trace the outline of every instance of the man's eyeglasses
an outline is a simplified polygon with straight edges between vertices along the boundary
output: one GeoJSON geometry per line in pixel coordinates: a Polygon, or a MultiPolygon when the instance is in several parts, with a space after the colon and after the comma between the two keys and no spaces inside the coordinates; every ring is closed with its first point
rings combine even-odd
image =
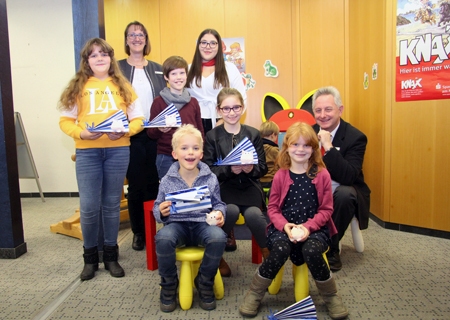
{"type": "Polygon", "coordinates": [[[224,107],[219,109],[221,110],[223,114],[228,114],[232,109],[235,113],[239,113],[242,109],[242,106],[238,105],[236,105],[232,107],[224,107]]]}
{"type": "Polygon", "coordinates": [[[145,34],[139,33],[140,34],[130,33],[132,34],[127,34],[127,38],[130,39],[132,39],[137,38],[141,40],[145,39],[145,34]]]}
{"type": "Polygon", "coordinates": [[[205,41],[201,41],[200,44],[200,46],[201,48],[205,48],[209,45],[210,48],[213,49],[217,47],[218,43],[219,42],[213,41],[209,42],[205,41]]]}

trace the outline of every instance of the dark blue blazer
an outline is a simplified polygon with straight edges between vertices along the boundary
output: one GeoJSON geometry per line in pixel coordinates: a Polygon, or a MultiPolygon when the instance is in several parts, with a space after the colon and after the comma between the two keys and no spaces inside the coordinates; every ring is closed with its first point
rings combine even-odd
{"type": "MultiPolygon", "coordinates": [[[[357,199],[358,207],[357,216],[361,230],[367,229],[368,225],[370,209],[370,189],[364,181],[364,177],[362,169],[365,151],[367,143],[367,139],[366,135],[350,124],[341,119],[339,127],[333,139],[333,147],[323,158],[326,167],[330,174],[332,179],[342,185],[353,186],[357,193],[357,199]]],[[[320,128],[316,123],[313,127],[316,132],[319,132],[320,128]]]]}

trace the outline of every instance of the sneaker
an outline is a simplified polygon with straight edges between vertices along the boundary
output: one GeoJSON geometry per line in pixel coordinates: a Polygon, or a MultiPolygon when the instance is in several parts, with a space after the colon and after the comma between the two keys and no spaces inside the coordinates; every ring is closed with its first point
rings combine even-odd
{"type": "Polygon", "coordinates": [[[199,273],[196,277],[194,281],[195,286],[198,292],[200,300],[199,304],[201,308],[208,311],[216,309],[216,301],[214,292],[213,287],[214,283],[214,279],[207,279],[199,273]]]}
{"type": "Polygon", "coordinates": [[[160,286],[161,286],[160,299],[160,310],[164,312],[171,312],[175,310],[177,306],[176,298],[178,285],[178,278],[165,278],[161,277],[161,281],[160,286]]]}

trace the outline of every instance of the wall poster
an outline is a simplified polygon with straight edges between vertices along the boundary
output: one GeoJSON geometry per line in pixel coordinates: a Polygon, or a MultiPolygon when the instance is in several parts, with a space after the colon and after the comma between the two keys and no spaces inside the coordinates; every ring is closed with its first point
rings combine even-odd
{"type": "Polygon", "coordinates": [[[396,47],[396,101],[409,101],[443,99],[450,99],[450,61],[449,57],[450,49],[450,0],[397,0],[396,47]]]}

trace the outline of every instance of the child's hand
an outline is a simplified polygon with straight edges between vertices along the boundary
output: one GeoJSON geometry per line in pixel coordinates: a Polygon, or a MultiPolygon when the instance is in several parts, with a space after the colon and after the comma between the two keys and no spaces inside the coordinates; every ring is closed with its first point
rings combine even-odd
{"type": "Polygon", "coordinates": [[[86,129],[81,132],[80,137],[83,140],[95,140],[101,137],[104,134],[101,132],[90,132],[90,131],[86,129]]]}
{"type": "Polygon", "coordinates": [[[296,226],[295,224],[291,223],[287,223],[286,225],[285,223],[284,230],[289,239],[291,239],[292,238],[291,229],[296,226]]]}
{"type": "Polygon", "coordinates": [[[216,226],[221,227],[223,226],[225,221],[224,222],[224,217],[222,212],[218,210],[216,210],[216,222],[217,220],[216,226]]]}
{"type": "Polygon", "coordinates": [[[123,132],[113,132],[109,133],[105,133],[107,134],[109,139],[113,141],[116,140],[117,140],[124,136],[125,133],[123,132]]]}
{"type": "Polygon", "coordinates": [[[165,133],[169,132],[172,128],[170,127],[158,127],[158,128],[161,132],[165,133]]]}
{"type": "MultiPolygon", "coordinates": [[[[303,242],[306,241],[310,234],[309,230],[302,225],[304,224],[300,224],[295,227],[299,229],[303,232],[299,232],[304,234],[303,235],[300,239],[296,239],[298,243],[299,242],[303,242]]],[[[292,231],[291,232],[292,234],[292,231]]]]}
{"type": "Polygon", "coordinates": [[[231,167],[231,171],[235,174],[237,175],[238,174],[242,172],[242,166],[240,165],[232,165],[231,167]]]}
{"type": "Polygon", "coordinates": [[[254,165],[252,164],[245,164],[247,165],[243,165],[241,166],[242,170],[243,171],[248,174],[249,173],[253,170],[254,165]]]}
{"type": "Polygon", "coordinates": [[[160,203],[159,208],[161,215],[161,216],[166,217],[170,215],[170,211],[171,201],[165,201],[160,203]]]}
{"type": "Polygon", "coordinates": [[[301,225],[297,225],[292,223],[288,223],[284,226],[284,230],[289,238],[293,243],[303,242],[308,238],[310,233],[309,232],[301,223],[301,225]],[[299,233],[296,229],[296,231],[293,231],[294,228],[302,230],[299,233]],[[303,232],[303,235],[299,239],[297,235],[298,234],[302,234],[303,232]]]}

